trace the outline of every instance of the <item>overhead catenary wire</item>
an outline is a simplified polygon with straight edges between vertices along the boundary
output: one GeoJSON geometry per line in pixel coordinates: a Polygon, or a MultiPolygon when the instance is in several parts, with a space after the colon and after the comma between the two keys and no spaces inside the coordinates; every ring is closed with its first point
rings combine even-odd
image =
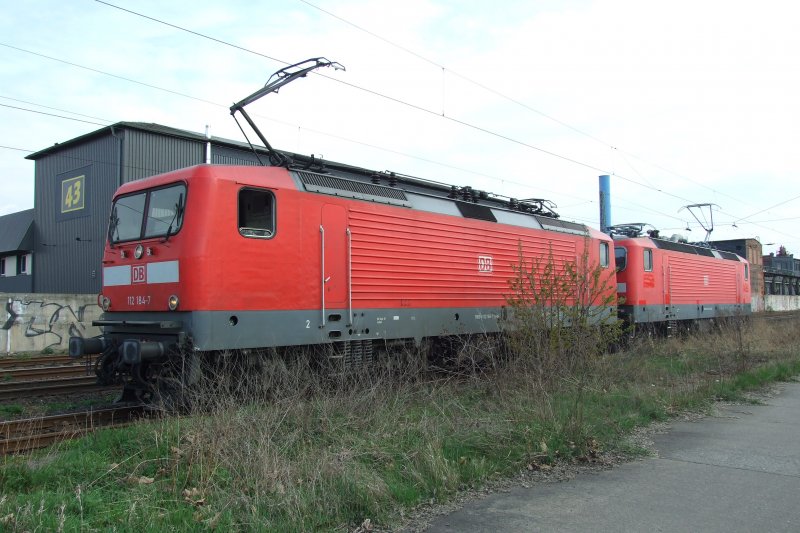
{"type": "Polygon", "coordinates": [[[89,121],[77,118],[60,115],[24,108],[17,106],[13,106],[6,104],[0,103],[0,107],[4,107],[44,115],[75,121],[85,123],[102,126],[108,125],[97,122],[89,121]]]}
{"type": "Polygon", "coordinates": [[[107,119],[90,115],[75,112],[32,102],[2,95],[0,95],[0,99],[4,99],[35,106],[43,108],[70,114],[86,118],[98,120],[109,123],[115,122],[114,121],[107,119]]]}
{"type": "MultiPolygon", "coordinates": [[[[572,131],[597,142],[617,152],[621,155],[626,154],[670,174],[705,188],[713,192],[727,197],[743,204],[748,203],[723,192],[652,162],[638,155],[623,149],[582,129],[553,116],[470,77],[454,70],[407,47],[397,43],[381,35],[327,10],[320,7],[307,0],[297,0],[300,2],[364,33],[442,70],[444,84],[444,75],[445,71],[473,85],[564,127],[572,131]]],[[[637,174],[647,181],[639,172],[634,169],[637,174]]],[[[634,167],[626,160],[627,165],[634,167]]],[[[444,103],[442,112],[444,116],[444,103]]]]}
{"type": "MultiPolygon", "coordinates": [[[[540,192],[555,192],[544,188],[504,177],[500,177],[449,164],[378,146],[373,144],[355,140],[339,135],[310,128],[305,128],[301,126],[261,115],[255,115],[262,118],[323,135],[389,152],[453,169],[474,174],[501,182],[516,185],[540,192]]],[[[92,72],[139,85],[214,106],[228,109],[227,105],[155,85],[141,82],[136,80],[54,57],[0,42],[0,46],[5,46],[20,52],[28,53],[40,57],[92,72]]],[[[680,219],[666,213],[650,209],[651,211],[680,221],[680,219]]],[[[560,195],[593,202],[585,198],[567,194],[560,195]]],[[[13,106],[9,106],[19,110],[40,113],[37,111],[13,106]]],[[[32,103],[31,105],[46,107],[41,104],[32,103]]],[[[71,120],[81,120],[68,117],[62,117],[71,120]]],[[[605,172],[598,167],[595,171],[605,172]]],[[[63,111],[72,114],[78,114],[70,111],[63,111]]],[[[109,124],[93,124],[104,126],[109,124]]],[[[49,115],[59,117],[58,115],[50,114],[49,115]]],[[[631,202],[632,205],[640,205],[631,202]]]]}
{"type": "MultiPolygon", "coordinates": [[[[422,157],[364,142],[355,140],[342,136],[308,128],[293,124],[267,117],[261,117],[322,135],[330,136],[344,141],[366,146],[379,150],[385,151],[463,172],[469,173],[504,183],[520,186],[537,192],[547,192],[580,200],[584,203],[594,203],[596,201],[568,194],[560,193],[541,187],[528,184],[511,179],[492,175],[422,157]]],[[[631,202],[622,201],[618,208],[634,211],[659,214],[663,216],[677,220],[681,219],[667,213],[631,202]],[[626,208],[625,204],[640,206],[641,210],[626,208]]],[[[14,106],[7,106],[18,110],[39,113],[38,111],[14,106]]],[[[44,113],[45,115],[72,120],[72,118],[54,114],[44,113]]],[[[162,170],[139,167],[129,167],[150,171],[161,172],[162,170]]],[[[102,119],[108,121],[108,124],[96,124],[104,127],[114,122],[108,119],[102,119]]],[[[60,111],[73,114],[77,113],[59,108],[60,111]]],[[[33,102],[27,102],[32,105],[47,107],[33,102]]],[[[576,217],[572,217],[580,220],[589,221],[589,219],[576,217]]],[[[92,162],[88,158],[81,161],[92,162]]],[[[97,162],[109,164],[107,162],[97,161],[97,162]]]]}
{"type": "MultiPolygon", "coordinates": [[[[557,153],[474,124],[448,116],[443,115],[434,110],[367,88],[342,80],[320,72],[313,72],[312,74],[352,88],[440,118],[521,146],[526,147],[556,158],[605,174],[612,174],[616,177],[645,188],[653,190],[680,200],[684,202],[695,203],[695,201],[637,181],[622,175],[583,161],[557,153]]],[[[103,0],[94,0],[99,3],[160,24],[227,46],[248,52],[289,66],[289,62],[249,49],[245,47],[192,30],[183,27],[179,25],[124,8],[103,0]]]]}
{"type": "MultiPolygon", "coordinates": [[[[453,120],[463,126],[471,127],[492,135],[498,135],[505,140],[518,143],[529,148],[536,150],[543,151],[545,154],[563,159],[571,163],[580,165],[598,172],[608,173],[634,184],[668,195],[685,202],[692,200],[675,195],[652,186],[649,186],[620,174],[609,172],[599,167],[574,158],[567,157],[557,153],[544,150],[537,146],[522,142],[512,138],[466,122],[453,120]]],[[[101,3],[162,24],[190,33],[199,37],[206,38],[223,45],[229,46],[250,53],[255,54],[270,60],[285,64],[289,63],[277,58],[231,43],[178,26],[158,19],[116,6],[107,2],[99,2],[101,3]]],[[[404,105],[414,107],[419,110],[439,116],[438,112],[424,108],[378,92],[367,89],[327,76],[322,76],[335,81],[353,87],[359,90],[366,91],[381,97],[390,99],[404,105]]],[[[183,96],[215,105],[221,105],[215,103],[172,90],[162,88],[135,80],[114,75],[112,76],[143,85],[172,93],[178,95],[183,96]]],[[[495,178],[505,182],[516,183],[504,178],[495,178]]],[[[633,156],[639,158],[634,154],[628,154],[633,156]]],[[[76,65],[68,62],[64,62],[68,64],[76,65]]],[[[309,132],[313,130],[306,128],[309,132]]],[[[521,184],[520,185],[527,186],[527,184],[521,184]]],[[[671,217],[679,220],[677,217],[671,217]]]]}
{"type": "MultiPolygon", "coordinates": [[[[630,167],[643,179],[648,182],[649,188],[661,193],[666,194],[691,203],[688,199],[675,196],[654,186],[636,170],[624,156],[626,154],[672,175],[705,188],[717,194],[724,196],[744,205],[750,205],[749,203],[669,169],[633,153],[615,146],[608,142],[528,105],[466,76],[447,68],[443,65],[356,24],[333,13],[317,6],[306,0],[298,0],[301,2],[333,17],[348,25],[353,27],[439,68],[463,79],[485,90],[544,117],[569,129],[596,141],[619,153],[630,167]]],[[[646,187],[646,185],[627,178],[619,174],[606,171],[605,172],[635,184],[646,187]]],[[[719,209],[720,214],[734,218],[736,216],[719,209]]],[[[785,234],[777,230],[765,228],[770,230],[785,234]]]]}

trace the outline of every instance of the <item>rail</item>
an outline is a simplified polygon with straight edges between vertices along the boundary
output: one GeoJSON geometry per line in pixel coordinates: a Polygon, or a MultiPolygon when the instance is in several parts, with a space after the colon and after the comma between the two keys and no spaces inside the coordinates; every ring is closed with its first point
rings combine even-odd
{"type": "Polygon", "coordinates": [[[116,427],[129,424],[148,413],[143,406],[129,406],[117,408],[96,410],[0,422],[0,454],[18,453],[42,448],[63,440],[80,437],[99,428],[116,427]]]}
{"type": "Polygon", "coordinates": [[[119,387],[103,387],[96,384],[97,376],[82,376],[80,377],[73,377],[33,381],[6,381],[0,382],[0,400],[11,400],[49,395],[93,391],[113,390],[119,387]]]}

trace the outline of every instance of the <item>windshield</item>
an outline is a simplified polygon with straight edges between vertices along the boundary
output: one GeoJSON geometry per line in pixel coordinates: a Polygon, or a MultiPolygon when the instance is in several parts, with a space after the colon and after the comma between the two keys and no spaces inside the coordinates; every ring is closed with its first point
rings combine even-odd
{"type": "Polygon", "coordinates": [[[168,237],[178,232],[182,224],[184,201],[186,193],[186,187],[182,183],[163,188],[140,192],[118,198],[113,205],[110,219],[109,234],[109,239],[112,243],[158,237],[168,237]],[[147,215],[144,221],[145,211],[147,215]]]}

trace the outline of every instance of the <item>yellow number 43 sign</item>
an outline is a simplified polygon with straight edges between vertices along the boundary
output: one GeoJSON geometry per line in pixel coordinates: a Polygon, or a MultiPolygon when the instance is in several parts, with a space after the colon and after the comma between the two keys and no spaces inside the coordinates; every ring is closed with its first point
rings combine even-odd
{"type": "Polygon", "coordinates": [[[67,213],[83,209],[85,204],[84,196],[85,186],[85,175],[75,177],[61,181],[61,213],[67,213]]]}

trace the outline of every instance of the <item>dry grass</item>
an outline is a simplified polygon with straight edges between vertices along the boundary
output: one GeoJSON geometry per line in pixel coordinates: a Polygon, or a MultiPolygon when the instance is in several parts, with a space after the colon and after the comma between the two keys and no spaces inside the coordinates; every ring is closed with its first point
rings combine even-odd
{"type": "Polygon", "coordinates": [[[735,397],[741,390],[800,373],[800,329],[797,321],[729,322],[704,335],[691,334],[671,339],[640,339],[626,351],[611,354],[575,351],[568,365],[530,353],[509,354],[491,337],[477,336],[452,345],[449,369],[425,370],[423,355],[412,350],[384,352],[373,370],[331,377],[313,353],[272,354],[250,368],[251,378],[243,381],[232,358],[208,371],[189,399],[189,416],[170,417],[124,429],[104,432],[52,449],[36,459],[7,458],[0,472],[0,524],[8,531],[75,530],[161,531],[165,530],[302,531],[354,529],[368,519],[386,529],[402,523],[403,514],[414,507],[451,498],[456,493],[521,470],[554,462],[589,460],[602,450],[626,450],[623,437],[632,429],[680,410],[704,408],[715,397],[735,397]]]}

